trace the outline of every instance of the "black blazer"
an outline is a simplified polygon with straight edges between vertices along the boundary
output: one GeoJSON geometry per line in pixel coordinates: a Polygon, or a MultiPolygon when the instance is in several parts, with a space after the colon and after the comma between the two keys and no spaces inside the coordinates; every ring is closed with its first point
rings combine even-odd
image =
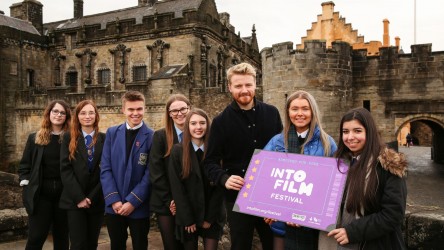
{"type": "Polygon", "coordinates": [[[24,205],[29,216],[34,213],[35,201],[38,200],[38,189],[42,180],[42,176],[40,167],[43,153],[44,149],[44,146],[35,144],[36,133],[31,133],[28,137],[26,145],[18,168],[19,180],[29,180],[29,184],[23,187],[23,192],[22,196],[24,205]]]}
{"type": "Polygon", "coordinates": [[[211,185],[206,175],[202,175],[197,157],[195,153],[191,153],[191,162],[192,168],[189,176],[186,180],[181,178],[182,168],[182,159],[183,149],[181,144],[174,144],[170,157],[168,169],[172,193],[176,206],[176,224],[182,226],[188,226],[195,224],[200,227],[204,221],[206,221],[212,224],[217,223],[223,226],[225,219],[225,212],[223,202],[223,189],[218,185],[211,185]]]}
{"type": "MultiPolygon", "coordinates": [[[[165,128],[157,130],[154,134],[149,158],[150,166],[150,182],[152,186],[152,191],[150,201],[150,211],[156,213],[166,215],[171,215],[169,208],[172,198],[167,170],[169,157],[164,158],[167,148],[166,133],[165,128]]],[[[176,131],[173,127],[173,144],[178,143],[178,140],[176,131]]]]}
{"type": "Polygon", "coordinates": [[[94,146],[93,164],[94,168],[90,174],[88,167],[88,161],[87,150],[84,137],[81,135],[78,141],[75,157],[71,162],[69,159],[69,143],[71,137],[69,133],[65,134],[62,142],[60,159],[61,163],[61,178],[64,186],[60,200],[60,208],[65,209],[78,209],[77,204],[87,197],[91,200],[91,206],[88,211],[93,212],[104,212],[104,201],[101,183],[100,180],[100,161],[105,138],[105,134],[99,132],[96,144],[94,146]]]}

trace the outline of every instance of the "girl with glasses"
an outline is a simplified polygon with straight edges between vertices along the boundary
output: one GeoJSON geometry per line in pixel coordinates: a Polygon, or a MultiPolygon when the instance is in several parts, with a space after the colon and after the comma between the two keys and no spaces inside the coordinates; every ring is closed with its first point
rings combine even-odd
{"type": "Polygon", "coordinates": [[[100,177],[100,161],[106,134],[99,132],[99,124],[100,118],[95,103],[90,100],[83,100],[76,106],[71,126],[70,133],[65,134],[61,149],[61,177],[64,187],[60,200],[60,207],[67,210],[68,221],[71,249],[96,249],[98,245],[98,239],[104,216],[104,201],[100,177]]]}
{"type": "Polygon", "coordinates": [[[42,249],[44,243],[51,227],[54,245],[54,249],[64,250],[69,249],[67,218],[66,211],[59,208],[59,202],[63,187],[61,179],[60,166],[60,151],[62,140],[64,133],[68,131],[71,117],[70,107],[67,103],[61,100],[57,100],[49,103],[43,113],[43,117],[40,128],[37,132],[29,135],[18,170],[20,183],[23,188],[23,199],[24,205],[28,214],[28,237],[26,249],[42,249]]]}
{"type": "Polygon", "coordinates": [[[159,130],[154,133],[149,162],[150,162],[150,181],[152,185],[152,190],[150,202],[150,208],[152,212],[156,213],[157,220],[165,250],[175,250],[183,248],[182,244],[176,240],[175,233],[175,218],[170,210],[170,206],[175,207],[171,193],[169,180],[167,172],[168,161],[172,148],[174,144],[182,141],[182,135],[185,124],[185,118],[191,106],[191,104],[187,97],[181,94],[172,94],[166,102],[165,111],[165,127],[159,130]]]}

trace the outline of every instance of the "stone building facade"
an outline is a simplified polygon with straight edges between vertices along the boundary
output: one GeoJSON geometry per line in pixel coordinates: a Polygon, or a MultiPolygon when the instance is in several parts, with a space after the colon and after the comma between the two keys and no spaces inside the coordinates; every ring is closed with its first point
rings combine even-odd
{"type": "MultiPolygon", "coordinates": [[[[218,13],[214,0],[170,0],[166,1],[146,0],[138,0],[138,6],[83,17],[83,0],[74,0],[74,18],[42,24],[42,4],[35,0],[25,0],[11,6],[11,18],[0,14],[0,48],[1,124],[0,133],[5,136],[0,139],[0,169],[7,169],[9,163],[19,160],[29,133],[38,129],[42,113],[42,109],[50,100],[65,99],[73,107],[81,100],[92,99],[97,103],[101,117],[100,130],[105,131],[107,127],[123,122],[120,97],[126,90],[138,90],[145,94],[147,102],[147,114],[146,121],[154,130],[162,127],[165,101],[171,93],[182,93],[189,97],[194,106],[204,108],[212,116],[218,113],[229,103],[231,99],[226,87],[226,69],[242,61],[248,62],[261,71],[261,61],[254,25],[251,37],[240,37],[230,23],[229,13],[218,13]]],[[[259,73],[258,82],[260,97],[261,81],[259,73]]]]}

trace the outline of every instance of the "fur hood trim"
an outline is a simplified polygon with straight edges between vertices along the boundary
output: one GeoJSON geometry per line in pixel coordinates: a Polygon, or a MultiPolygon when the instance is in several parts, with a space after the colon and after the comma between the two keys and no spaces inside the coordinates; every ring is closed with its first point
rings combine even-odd
{"type": "Polygon", "coordinates": [[[401,178],[406,176],[407,174],[407,161],[405,156],[403,153],[399,153],[393,150],[386,147],[382,151],[379,156],[378,159],[384,169],[397,176],[401,178]]]}

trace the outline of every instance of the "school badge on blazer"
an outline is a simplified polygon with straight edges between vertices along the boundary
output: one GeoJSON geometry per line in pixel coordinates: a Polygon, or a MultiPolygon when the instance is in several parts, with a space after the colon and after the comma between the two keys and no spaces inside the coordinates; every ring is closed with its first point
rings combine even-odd
{"type": "Polygon", "coordinates": [[[138,163],[140,165],[146,165],[147,163],[148,154],[146,153],[140,153],[138,163]]]}

